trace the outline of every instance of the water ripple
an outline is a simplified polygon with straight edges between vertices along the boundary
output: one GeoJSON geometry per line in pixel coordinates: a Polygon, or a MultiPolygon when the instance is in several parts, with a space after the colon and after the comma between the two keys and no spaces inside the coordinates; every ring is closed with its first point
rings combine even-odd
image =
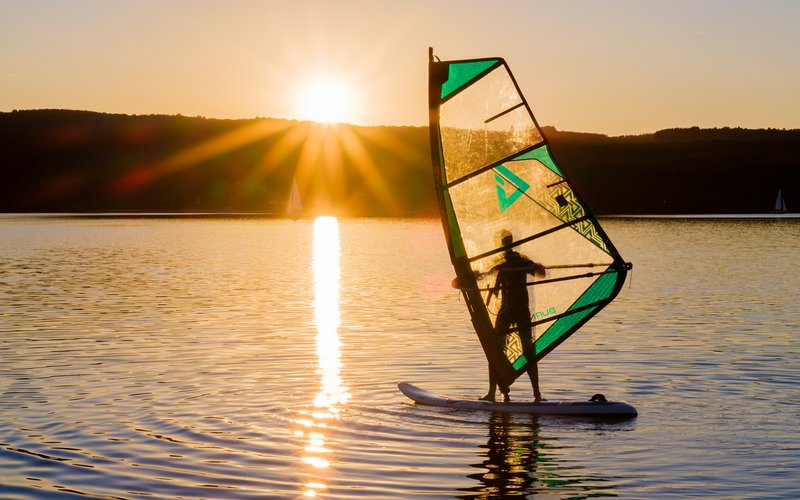
{"type": "MultiPolygon", "coordinates": [[[[0,498],[293,498],[298,496],[393,498],[416,496],[479,498],[510,495],[580,498],[603,496],[681,498],[697,496],[797,498],[800,494],[795,478],[800,448],[795,429],[800,404],[797,337],[800,314],[792,302],[800,273],[795,251],[800,225],[790,222],[609,221],[606,229],[635,268],[633,284],[595,320],[541,362],[542,389],[550,399],[584,399],[596,392],[637,405],[640,418],[622,422],[490,414],[415,406],[400,396],[395,383],[408,380],[442,395],[474,398],[486,391],[485,362],[459,296],[449,288],[450,268],[438,221],[340,220],[337,337],[321,336],[314,277],[312,221],[136,220],[16,218],[0,220],[0,359],[0,498]],[[771,266],[752,265],[768,253],[771,266]]],[[[531,397],[523,382],[513,387],[514,399],[531,397]]]]}

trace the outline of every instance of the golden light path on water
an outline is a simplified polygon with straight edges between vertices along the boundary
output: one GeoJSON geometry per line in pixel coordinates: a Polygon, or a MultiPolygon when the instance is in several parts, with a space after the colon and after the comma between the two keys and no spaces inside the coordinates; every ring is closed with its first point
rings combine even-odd
{"type": "Polygon", "coordinates": [[[330,421],[338,419],[340,411],[350,397],[348,389],[343,386],[341,376],[340,343],[338,328],[340,323],[339,300],[340,272],[340,247],[338,221],[335,217],[319,217],[314,221],[313,238],[313,254],[312,263],[315,298],[314,303],[317,346],[318,367],[317,372],[320,376],[321,384],[320,390],[313,401],[312,409],[303,412],[296,422],[305,430],[298,430],[296,434],[306,438],[307,443],[301,460],[315,471],[311,474],[316,478],[313,482],[306,482],[303,494],[308,497],[317,496],[318,492],[326,488],[324,480],[326,469],[330,467],[332,451],[326,444],[326,430],[330,421]]]}

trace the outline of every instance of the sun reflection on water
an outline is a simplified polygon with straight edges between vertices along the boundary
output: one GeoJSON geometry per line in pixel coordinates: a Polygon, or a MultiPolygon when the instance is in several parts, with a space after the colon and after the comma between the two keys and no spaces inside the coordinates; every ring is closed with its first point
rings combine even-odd
{"type": "Polygon", "coordinates": [[[305,484],[304,496],[308,497],[317,496],[318,492],[327,488],[322,477],[331,464],[331,455],[333,451],[325,440],[329,422],[338,419],[342,408],[350,397],[348,390],[342,383],[341,375],[340,342],[338,331],[340,321],[339,302],[340,270],[340,247],[338,222],[335,217],[319,217],[314,221],[313,243],[314,303],[317,340],[318,373],[321,380],[321,386],[310,409],[302,413],[294,422],[302,427],[295,433],[300,437],[304,437],[306,442],[302,462],[312,467],[315,480],[305,484]]]}

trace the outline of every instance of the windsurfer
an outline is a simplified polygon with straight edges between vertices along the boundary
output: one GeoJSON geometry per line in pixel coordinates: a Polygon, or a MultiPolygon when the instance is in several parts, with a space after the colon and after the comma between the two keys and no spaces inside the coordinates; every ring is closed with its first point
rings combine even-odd
{"type": "MultiPolygon", "coordinates": [[[[495,285],[489,290],[486,300],[487,307],[493,296],[498,295],[501,301],[495,324],[495,331],[498,336],[498,340],[504,342],[507,335],[512,332],[512,327],[516,325],[524,352],[528,354],[533,347],[531,317],[527,284],[527,275],[545,277],[545,267],[512,249],[513,237],[511,232],[504,230],[497,234],[502,244],[506,249],[501,262],[493,267],[488,273],[496,273],[495,285]]],[[[527,372],[532,385],[535,401],[542,401],[538,380],[538,368],[535,360],[529,358],[527,365],[527,372]]],[[[498,384],[490,366],[489,371],[489,392],[480,399],[494,401],[498,384]]],[[[510,400],[508,387],[499,387],[505,402],[510,400]]]]}

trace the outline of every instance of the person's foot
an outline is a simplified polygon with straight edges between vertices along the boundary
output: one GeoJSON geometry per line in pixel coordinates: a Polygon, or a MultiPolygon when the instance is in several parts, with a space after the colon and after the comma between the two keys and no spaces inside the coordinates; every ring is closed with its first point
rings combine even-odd
{"type": "Polygon", "coordinates": [[[491,394],[487,394],[480,398],[478,399],[481,400],[486,401],[495,402],[495,395],[490,393],[491,394]]]}
{"type": "Polygon", "coordinates": [[[548,401],[544,398],[543,398],[541,394],[535,394],[534,397],[534,402],[539,402],[548,401]]]}

